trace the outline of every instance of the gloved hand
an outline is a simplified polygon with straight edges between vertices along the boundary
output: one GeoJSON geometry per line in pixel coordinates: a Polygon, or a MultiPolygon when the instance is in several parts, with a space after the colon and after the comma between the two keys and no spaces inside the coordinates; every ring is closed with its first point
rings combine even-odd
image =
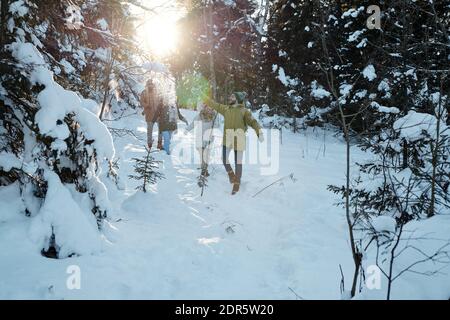
{"type": "Polygon", "coordinates": [[[258,139],[261,143],[264,142],[264,136],[262,132],[260,132],[258,138],[258,139]]]}

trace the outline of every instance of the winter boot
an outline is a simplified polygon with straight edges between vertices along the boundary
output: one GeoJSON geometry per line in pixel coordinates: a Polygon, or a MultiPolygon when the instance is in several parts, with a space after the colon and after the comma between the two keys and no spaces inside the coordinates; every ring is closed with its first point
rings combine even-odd
{"type": "Polygon", "coordinates": [[[163,150],[162,140],[158,140],[157,149],[162,150],[163,150]]]}
{"type": "Polygon", "coordinates": [[[232,184],[235,182],[236,177],[233,171],[231,170],[232,171],[228,171],[229,182],[232,184]]]}
{"type": "Polygon", "coordinates": [[[204,167],[201,172],[201,175],[205,177],[209,177],[210,175],[207,168],[205,167],[204,167]]]}
{"type": "Polygon", "coordinates": [[[240,186],[240,182],[236,181],[233,184],[232,195],[235,195],[239,190],[240,186]]]}

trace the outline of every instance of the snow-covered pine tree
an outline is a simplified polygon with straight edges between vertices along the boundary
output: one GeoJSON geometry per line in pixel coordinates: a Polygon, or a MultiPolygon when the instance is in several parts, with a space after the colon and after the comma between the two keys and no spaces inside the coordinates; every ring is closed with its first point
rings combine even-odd
{"type": "Polygon", "coordinates": [[[219,0],[219,1],[199,0],[190,2],[186,16],[180,20],[179,24],[184,33],[178,46],[176,54],[169,61],[170,68],[178,83],[182,82],[193,74],[200,73],[211,81],[216,83],[217,99],[226,102],[229,95],[236,90],[246,91],[249,95],[249,100],[253,101],[253,97],[259,97],[261,86],[257,77],[257,70],[255,52],[256,35],[257,25],[252,17],[256,9],[254,2],[246,0],[234,1],[219,0]]]}
{"type": "MultiPolygon", "coordinates": [[[[375,159],[359,164],[359,177],[351,183],[351,188],[341,187],[329,187],[332,191],[350,195],[349,204],[359,230],[370,229],[373,220],[380,215],[396,218],[396,228],[400,229],[411,220],[425,218],[448,210],[450,204],[448,200],[449,170],[447,157],[448,151],[448,116],[442,105],[448,105],[448,82],[443,81],[450,72],[446,58],[449,53],[448,47],[442,45],[447,39],[449,15],[441,3],[411,3],[403,1],[389,2],[389,10],[384,9],[382,30],[375,32],[364,27],[365,20],[360,17],[366,6],[350,8],[341,15],[341,19],[346,21],[341,32],[347,41],[338,41],[338,48],[344,48],[338,58],[346,62],[335,71],[340,79],[355,79],[343,105],[351,111],[348,117],[356,139],[364,150],[369,150],[375,155],[375,159]],[[361,72],[361,80],[357,80],[355,73],[346,66],[357,67],[361,72]],[[362,69],[365,58],[367,67],[362,69]]],[[[360,235],[361,242],[364,238],[363,231],[360,235]]]]}
{"type": "Polygon", "coordinates": [[[135,174],[129,175],[129,178],[139,181],[140,184],[135,188],[138,190],[140,190],[146,193],[149,185],[154,184],[160,179],[161,179],[165,176],[163,174],[157,171],[160,161],[156,161],[151,154],[151,150],[147,148],[146,151],[146,155],[142,158],[135,158],[131,159],[135,162],[134,167],[135,174]]]}
{"type": "Polygon", "coordinates": [[[383,59],[383,64],[378,64],[377,77],[374,81],[377,85],[377,98],[372,104],[377,112],[370,117],[373,124],[373,130],[361,140],[361,146],[377,154],[378,160],[361,164],[362,182],[355,189],[355,198],[361,210],[377,215],[397,211],[396,218],[403,223],[415,218],[421,218],[439,213],[450,205],[448,201],[448,167],[446,154],[448,154],[448,80],[450,72],[446,58],[450,52],[448,47],[442,45],[447,37],[449,16],[443,3],[424,3],[416,4],[399,1],[390,4],[384,15],[383,35],[374,46],[374,40],[367,42],[379,59],[383,59]],[[403,200],[405,192],[413,192],[404,212],[398,212],[399,202],[403,200]],[[366,190],[363,182],[368,179],[378,181],[377,185],[372,183],[370,190],[366,190]]]}
{"type": "MultiPolygon", "coordinates": [[[[270,106],[269,114],[278,114],[296,118],[309,113],[306,108],[309,98],[306,92],[307,85],[321,76],[310,62],[318,47],[311,46],[313,34],[310,30],[314,7],[312,1],[301,2],[289,0],[270,1],[270,12],[267,27],[267,41],[264,54],[264,73],[263,82],[267,90],[265,103],[270,106]]],[[[315,102],[326,104],[324,100],[315,102]]]]}
{"type": "MultiPolygon", "coordinates": [[[[99,107],[95,101],[83,99],[83,94],[89,93],[89,97],[97,99],[102,94],[102,87],[94,85],[85,72],[99,67],[95,60],[113,44],[105,39],[113,38],[105,27],[110,24],[100,19],[103,13],[108,20],[107,11],[113,4],[118,8],[125,8],[118,2],[104,1],[104,11],[96,11],[97,1],[54,1],[43,6],[39,1],[1,1],[0,27],[2,31],[0,51],[0,137],[0,185],[17,184],[20,188],[26,214],[32,217],[30,236],[45,252],[53,250],[60,259],[75,254],[91,253],[100,249],[98,228],[102,228],[104,219],[110,210],[107,190],[101,179],[108,167],[107,162],[114,159],[114,149],[111,136],[105,125],[99,121],[97,114],[99,107]],[[85,215],[90,210],[93,215],[85,215]],[[98,15],[90,15],[95,11],[98,15]]],[[[124,68],[117,63],[117,68],[124,68]]]]}

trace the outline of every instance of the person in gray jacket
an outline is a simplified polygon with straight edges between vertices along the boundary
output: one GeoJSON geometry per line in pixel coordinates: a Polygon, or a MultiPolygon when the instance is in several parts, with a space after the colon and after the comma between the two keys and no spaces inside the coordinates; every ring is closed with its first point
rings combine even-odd
{"type": "Polygon", "coordinates": [[[206,177],[209,176],[208,168],[209,160],[210,155],[213,144],[214,137],[212,131],[215,125],[215,120],[217,113],[203,103],[199,103],[197,107],[199,111],[195,118],[194,118],[192,122],[186,129],[190,131],[195,128],[196,129],[195,136],[195,146],[200,156],[201,162],[201,174],[206,177]]]}

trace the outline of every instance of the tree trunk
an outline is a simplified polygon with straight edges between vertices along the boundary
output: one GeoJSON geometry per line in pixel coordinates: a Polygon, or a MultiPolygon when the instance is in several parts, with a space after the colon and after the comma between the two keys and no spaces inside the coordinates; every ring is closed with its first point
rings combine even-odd
{"type": "Polygon", "coordinates": [[[402,151],[403,159],[402,168],[405,169],[408,167],[408,144],[406,140],[404,138],[403,142],[402,151]]]}
{"type": "MultiPolygon", "coordinates": [[[[339,97],[335,82],[335,78],[333,69],[329,64],[328,66],[328,70],[324,70],[327,79],[328,85],[337,103],[345,140],[346,144],[346,174],[345,199],[345,212],[351,247],[353,260],[355,268],[352,282],[351,297],[355,297],[359,272],[361,267],[362,255],[358,249],[355,240],[353,225],[356,217],[352,217],[350,211],[350,150],[350,129],[347,123],[345,114],[339,101],[339,97]]],[[[324,56],[328,64],[330,60],[330,55],[327,43],[327,35],[324,29],[326,12],[323,9],[320,17],[322,23],[320,27],[321,31],[321,40],[324,56]]],[[[316,0],[315,3],[318,8],[324,9],[321,4],[320,0],[316,0]]]]}
{"type": "Polygon", "coordinates": [[[1,0],[0,13],[0,47],[2,51],[4,45],[6,42],[6,24],[7,16],[9,5],[9,0],[1,0]]]}
{"type": "Polygon", "coordinates": [[[432,145],[432,165],[431,188],[431,195],[430,206],[426,217],[430,217],[434,216],[436,196],[436,171],[438,163],[439,150],[440,138],[440,128],[441,118],[443,113],[442,102],[443,84],[443,80],[441,76],[440,82],[440,86],[439,97],[437,117],[436,134],[436,140],[433,148],[433,143],[432,145]]]}
{"type": "Polygon", "coordinates": [[[350,209],[350,197],[349,193],[350,187],[350,149],[351,147],[350,142],[349,129],[345,119],[345,115],[341,106],[339,104],[339,109],[343,126],[346,145],[346,177],[345,200],[345,204],[346,218],[349,234],[353,260],[354,262],[354,273],[352,282],[351,293],[351,297],[355,297],[356,291],[358,276],[361,266],[361,254],[358,249],[355,242],[353,226],[353,220],[351,216],[350,209]]]}
{"type": "Polygon", "coordinates": [[[100,120],[102,120],[106,106],[109,94],[110,88],[109,89],[110,76],[112,72],[114,63],[115,61],[113,53],[113,49],[111,47],[111,58],[110,62],[107,67],[105,76],[104,85],[104,93],[101,110],[99,117],[100,120]]]}
{"type": "Polygon", "coordinates": [[[214,99],[217,99],[217,87],[215,69],[213,50],[214,50],[214,42],[212,38],[213,33],[209,32],[213,27],[212,11],[212,7],[210,6],[209,5],[208,11],[208,15],[209,29],[207,26],[207,34],[210,44],[209,48],[210,52],[209,56],[210,78],[213,91],[213,95],[214,99]]]}

